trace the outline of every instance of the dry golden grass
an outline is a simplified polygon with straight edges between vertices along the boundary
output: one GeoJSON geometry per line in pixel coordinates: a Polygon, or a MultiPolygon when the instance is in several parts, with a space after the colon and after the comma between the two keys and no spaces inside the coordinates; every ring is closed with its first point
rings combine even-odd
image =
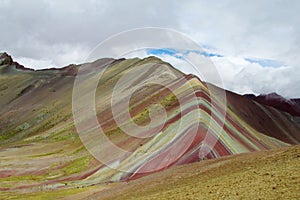
{"type": "Polygon", "coordinates": [[[300,199],[300,145],[285,148],[225,157],[219,159],[209,160],[197,163],[180,166],[133,181],[126,183],[115,184],[110,188],[100,192],[93,191],[93,194],[88,194],[85,196],[93,199],[300,199]]]}

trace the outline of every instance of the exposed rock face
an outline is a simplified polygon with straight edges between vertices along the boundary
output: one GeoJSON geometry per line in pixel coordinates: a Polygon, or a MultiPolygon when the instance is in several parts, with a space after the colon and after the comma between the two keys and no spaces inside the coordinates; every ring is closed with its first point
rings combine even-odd
{"type": "Polygon", "coordinates": [[[296,103],[298,106],[299,108],[300,106],[300,99],[291,99],[291,101],[296,103]]]}
{"type": "Polygon", "coordinates": [[[12,57],[5,52],[6,53],[1,53],[0,58],[0,64],[3,65],[7,65],[9,66],[17,68],[15,69],[25,70],[34,71],[33,69],[27,68],[22,65],[21,65],[18,63],[13,61],[12,57]]]}
{"type": "MultiPolygon", "coordinates": [[[[45,185],[51,189],[72,188],[112,181],[127,180],[135,179],[147,175],[146,171],[154,172],[178,165],[229,155],[288,146],[300,143],[300,122],[293,117],[276,109],[260,104],[246,97],[226,91],[227,104],[219,95],[222,89],[204,82],[192,75],[184,74],[157,58],[153,57],[142,59],[122,59],[118,60],[107,58],[98,60],[91,63],[79,65],[70,65],[61,69],[53,69],[34,71],[19,67],[14,68],[15,64],[9,56],[1,54],[0,71],[0,155],[2,159],[0,165],[0,177],[6,180],[0,182],[0,190],[14,192],[19,190],[38,191],[45,185]],[[114,170],[95,159],[84,147],[77,133],[72,114],[72,94],[74,82],[79,67],[83,68],[82,79],[82,88],[88,88],[91,79],[96,78],[92,70],[107,68],[98,84],[95,96],[95,108],[99,124],[110,141],[120,148],[130,151],[132,156],[114,159],[114,152],[106,149],[104,154],[112,158],[113,166],[123,166],[127,172],[114,170]],[[116,123],[117,118],[125,125],[133,121],[141,126],[145,126],[150,123],[149,113],[157,109],[161,105],[166,113],[166,120],[155,120],[151,127],[137,133],[142,136],[150,137],[134,137],[127,134],[116,123]],[[125,87],[114,94],[117,98],[116,109],[130,95],[130,103],[128,109],[130,113],[129,118],[124,109],[119,109],[114,117],[111,106],[112,92],[120,79],[126,75],[135,80],[133,86],[145,83],[149,84],[135,91],[132,87],[125,87]],[[139,77],[132,76],[131,72],[137,69],[143,69],[139,77]],[[222,113],[226,113],[224,123],[222,123],[222,113]],[[208,141],[217,139],[213,146],[208,141]],[[202,152],[209,149],[208,155],[202,152]],[[163,127],[158,132],[156,127],[163,127]],[[151,84],[154,80],[159,84],[151,84]],[[150,67],[145,69],[145,64],[150,67]]],[[[96,127],[90,127],[86,132],[90,146],[96,149],[101,146],[96,138],[98,133],[96,127]]],[[[88,128],[92,122],[83,111],[79,126],[88,128]]],[[[273,95],[271,102],[286,102],[273,95]]],[[[136,132],[134,128],[129,128],[129,132],[136,132]]],[[[125,80],[121,86],[127,85],[125,80]]],[[[83,101],[86,94],[82,93],[83,101]]],[[[88,108],[82,107],[84,112],[88,108]]]]}
{"type": "Polygon", "coordinates": [[[8,65],[12,64],[13,60],[12,60],[11,56],[10,56],[5,52],[6,53],[1,53],[0,55],[1,65],[8,65]]]}

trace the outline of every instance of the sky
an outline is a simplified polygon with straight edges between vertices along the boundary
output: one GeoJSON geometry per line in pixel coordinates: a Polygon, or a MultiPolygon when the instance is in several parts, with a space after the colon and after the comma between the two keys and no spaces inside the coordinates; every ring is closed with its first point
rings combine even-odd
{"type": "MultiPolygon", "coordinates": [[[[300,1],[294,0],[285,1],[277,0],[256,0],[250,1],[228,0],[221,1],[207,0],[174,1],[168,0],[117,0],[113,1],[107,0],[21,0],[0,0],[0,51],[8,52],[13,58],[21,64],[36,69],[65,66],[71,63],[82,63],[94,48],[102,41],[120,32],[136,28],[151,27],[158,27],[172,29],[183,33],[195,41],[208,53],[205,57],[209,57],[218,70],[225,88],[241,94],[250,93],[258,94],[275,92],[288,98],[300,98],[300,17],[299,13],[300,7],[300,1]]],[[[168,52],[146,51],[146,55],[157,55],[164,58],[176,66],[181,60],[168,52]]],[[[196,54],[183,49],[174,49],[180,53],[196,54]]],[[[182,71],[189,72],[183,65],[177,65],[182,71]]]]}

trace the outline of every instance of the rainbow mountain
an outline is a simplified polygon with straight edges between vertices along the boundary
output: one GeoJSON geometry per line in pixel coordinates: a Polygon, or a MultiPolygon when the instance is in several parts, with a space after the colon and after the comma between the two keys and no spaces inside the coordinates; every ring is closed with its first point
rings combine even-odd
{"type": "Polygon", "coordinates": [[[0,56],[0,183],[0,197],[30,195],[48,195],[48,191],[56,191],[50,194],[59,197],[72,195],[92,186],[137,179],[171,167],[226,156],[256,151],[286,147],[300,143],[300,118],[297,116],[251,98],[233,93],[201,80],[196,76],[182,73],[169,64],[155,57],[126,59],[117,59],[105,58],[79,65],[70,65],[60,69],[51,69],[34,71],[16,63],[8,54],[4,53],[0,56]],[[89,99],[90,80],[99,78],[94,71],[103,69],[103,73],[95,89],[95,104],[93,108],[85,104],[89,99]],[[74,86],[79,76],[81,80],[78,95],[74,97],[74,86]],[[106,140],[102,140],[99,136],[99,127],[103,131],[106,140]],[[89,111],[94,111],[96,121],[88,115],[89,111]],[[106,139],[110,141],[111,146],[107,146],[106,139]],[[123,150],[120,154],[119,149],[123,150]]]}

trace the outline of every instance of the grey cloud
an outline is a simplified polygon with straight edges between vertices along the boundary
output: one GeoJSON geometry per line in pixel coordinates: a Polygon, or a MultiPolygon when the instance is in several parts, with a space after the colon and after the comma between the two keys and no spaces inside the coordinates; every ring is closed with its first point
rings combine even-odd
{"type": "MultiPolygon", "coordinates": [[[[152,26],[174,29],[185,33],[200,44],[215,47],[218,52],[224,55],[234,57],[245,57],[269,59],[282,61],[292,69],[286,71],[289,80],[284,82],[278,81],[276,88],[289,96],[293,96],[292,92],[285,91],[286,86],[290,84],[291,90],[300,91],[299,77],[293,70],[299,71],[300,61],[300,19],[299,15],[300,1],[294,0],[285,1],[281,0],[265,0],[241,1],[231,0],[217,1],[205,0],[201,1],[197,0],[186,1],[132,0],[120,1],[98,0],[43,0],[39,1],[31,0],[0,0],[0,22],[1,26],[0,37],[0,51],[8,51],[15,59],[25,61],[29,59],[34,60],[51,60],[51,65],[62,66],[72,63],[80,63],[98,43],[112,35],[129,29],[152,26]]],[[[265,86],[255,85],[250,88],[257,88],[257,92],[272,92],[274,88],[270,79],[253,74],[253,78],[258,80],[251,84],[263,82],[265,86]]],[[[240,88],[249,88],[249,83],[240,79],[245,85],[240,88]]],[[[238,67],[232,67],[229,71],[234,71],[238,67]]],[[[233,81],[228,79],[228,84],[233,84],[233,81]]],[[[38,62],[28,62],[29,65],[38,62]]],[[[272,73],[268,76],[277,76],[272,73]]]]}
{"type": "MultiPolygon", "coordinates": [[[[22,1],[8,1],[5,3],[1,2],[0,11],[0,23],[5,29],[1,31],[0,35],[1,39],[0,45],[2,51],[7,51],[16,57],[27,57],[37,59],[53,59],[56,66],[69,64],[60,62],[57,58],[61,54],[67,54],[73,50],[71,46],[82,46],[82,49],[91,49],[103,40],[112,35],[125,30],[139,27],[152,26],[176,27],[175,13],[171,2],[168,6],[162,5],[158,2],[154,3],[151,1],[114,1],[114,4],[109,1],[73,1],[69,0],[65,1],[43,1],[26,0],[22,1]],[[69,49],[58,49],[59,46],[70,47],[69,49]]],[[[168,3],[166,0],[164,4],[168,3]]],[[[74,62],[70,60],[67,62],[74,62]]]]}

